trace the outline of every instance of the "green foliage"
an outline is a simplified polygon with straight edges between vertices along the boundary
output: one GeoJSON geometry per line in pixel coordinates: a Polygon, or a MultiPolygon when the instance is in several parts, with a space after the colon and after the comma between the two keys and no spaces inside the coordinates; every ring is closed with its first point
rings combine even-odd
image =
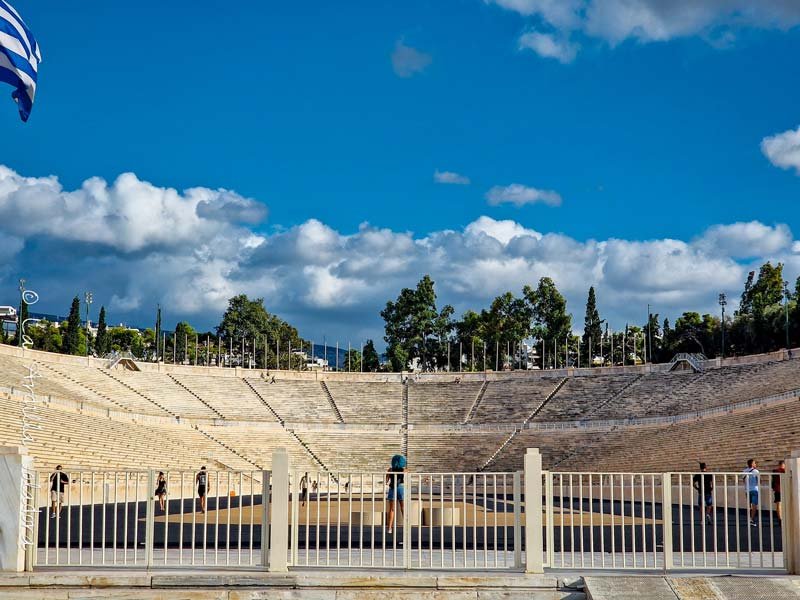
{"type": "MultiPolygon", "coordinates": [[[[536,289],[526,286],[523,291],[526,299],[532,308],[533,326],[533,333],[537,339],[545,341],[546,347],[555,341],[557,346],[562,348],[571,332],[572,324],[572,318],[566,309],[566,300],[549,277],[542,277],[536,289]]],[[[560,352],[554,354],[550,352],[547,356],[549,366],[563,366],[564,354],[560,352]]]]}
{"type": "Polygon", "coordinates": [[[360,351],[354,348],[346,351],[343,363],[341,367],[343,371],[350,372],[357,372],[361,371],[361,363],[362,357],[360,351]]]}
{"type": "Polygon", "coordinates": [[[95,351],[98,356],[102,357],[109,353],[111,348],[111,343],[107,328],[106,317],[106,312],[104,306],[101,306],[98,321],[97,336],[95,342],[95,351]]]}
{"type": "Polygon", "coordinates": [[[420,365],[424,370],[442,366],[447,363],[442,341],[446,339],[454,327],[452,317],[454,310],[452,306],[446,305],[439,311],[436,305],[436,297],[433,280],[426,274],[418,283],[415,289],[403,288],[395,302],[389,301],[381,314],[385,324],[385,340],[387,344],[387,353],[394,371],[400,371],[408,369],[412,360],[419,359],[420,365]]]}
{"type": "Polygon", "coordinates": [[[380,359],[374,345],[373,340],[369,339],[365,343],[363,351],[363,356],[364,370],[370,372],[377,372],[381,368],[380,359]]]}
{"type": "Polygon", "coordinates": [[[596,304],[596,296],[594,286],[590,286],[588,294],[584,322],[584,330],[582,338],[582,354],[590,359],[594,355],[594,350],[599,344],[602,334],[602,322],[596,304]]]}
{"type": "Polygon", "coordinates": [[[194,358],[197,351],[195,340],[197,333],[195,329],[187,322],[181,321],[176,326],[172,343],[174,347],[176,359],[179,363],[184,363],[193,364],[194,358]]]}
{"type": "Polygon", "coordinates": [[[63,343],[62,347],[65,354],[69,354],[78,355],[85,354],[85,336],[82,335],[82,331],[80,325],[80,303],[79,299],[76,295],[72,302],[68,319],[63,331],[63,343]],[[81,340],[82,336],[84,345],[82,353],[81,351],[81,340]]]}
{"type": "MultiPolygon", "coordinates": [[[[111,327],[108,331],[110,350],[121,352],[129,351],[136,357],[142,357],[144,353],[144,346],[145,338],[136,330],[123,327],[111,327]]],[[[150,333],[154,336],[153,329],[149,329],[145,331],[150,333]]]]}

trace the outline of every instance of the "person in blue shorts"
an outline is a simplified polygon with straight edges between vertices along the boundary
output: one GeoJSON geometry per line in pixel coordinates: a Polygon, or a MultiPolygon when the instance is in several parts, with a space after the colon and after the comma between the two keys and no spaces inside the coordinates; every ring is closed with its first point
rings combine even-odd
{"type": "Polygon", "coordinates": [[[756,460],[751,458],[747,462],[747,467],[743,472],[743,478],[750,508],[750,522],[751,526],[757,526],[757,517],[759,505],[759,473],[756,460]]]}
{"type": "Polygon", "coordinates": [[[391,465],[386,475],[386,482],[388,486],[387,501],[389,502],[388,533],[392,533],[395,517],[395,507],[398,507],[402,518],[404,507],[404,476],[407,464],[406,458],[402,455],[394,455],[391,460],[391,465]]]}

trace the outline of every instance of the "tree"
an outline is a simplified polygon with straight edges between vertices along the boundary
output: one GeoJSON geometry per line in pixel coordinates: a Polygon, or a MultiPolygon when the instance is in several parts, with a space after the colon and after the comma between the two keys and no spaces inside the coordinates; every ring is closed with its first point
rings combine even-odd
{"type": "Polygon", "coordinates": [[[245,354],[252,352],[253,341],[256,340],[256,367],[263,368],[278,365],[276,354],[279,345],[280,351],[280,367],[285,368],[291,362],[293,369],[303,366],[303,359],[295,354],[288,359],[286,354],[291,346],[292,351],[309,346],[308,342],[300,337],[296,328],[266,310],[261,297],[250,301],[247,295],[241,294],[229,299],[229,303],[220,324],[216,329],[224,348],[232,346],[234,354],[241,353],[242,341],[246,343],[245,354]],[[264,354],[265,340],[266,342],[267,363],[264,363],[264,354]]]}
{"type": "Polygon", "coordinates": [[[388,301],[381,315],[385,323],[385,334],[384,338],[387,343],[387,353],[394,371],[401,371],[409,368],[412,361],[418,358],[420,367],[425,370],[442,365],[446,360],[442,342],[448,337],[454,326],[452,321],[453,307],[447,304],[439,311],[436,305],[436,297],[433,280],[426,274],[418,283],[415,289],[404,288],[394,302],[388,301]]]}
{"type": "Polygon", "coordinates": [[[582,337],[583,355],[588,357],[587,364],[592,365],[591,361],[594,353],[594,347],[599,344],[602,334],[601,321],[596,304],[596,299],[595,290],[592,285],[589,289],[584,320],[584,332],[582,337]]]}
{"type": "Polygon", "coordinates": [[[62,352],[62,338],[60,329],[57,325],[46,320],[42,320],[26,328],[26,332],[33,342],[33,347],[36,349],[51,352],[62,352]]]}
{"type": "Polygon", "coordinates": [[[467,368],[464,370],[473,371],[482,370],[484,362],[484,345],[485,341],[484,322],[481,315],[471,310],[467,310],[459,321],[455,325],[456,338],[455,343],[460,344],[466,357],[467,368]]]}
{"type": "MultiPolygon", "coordinates": [[[[542,277],[536,289],[526,286],[523,291],[526,299],[531,307],[533,319],[533,333],[540,340],[545,342],[545,346],[549,348],[555,343],[559,348],[563,348],[571,331],[572,323],[571,315],[566,311],[566,301],[550,277],[542,277]]],[[[564,356],[560,351],[555,353],[550,352],[548,356],[548,363],[555,367],[564,356]]]]}
{"type": "Polygon", "coordinates": [[[67,322],[64,333],[63,344],[63,352],[67,354],[80,354],[81,332],[79,310],[80,312],[80,303],[79,299],[76,295],[72,302],[67,322]]]}
{"type": "Polygon", "coordinates": [[[530,336],[532,313],[529,303],[523,298],[516,298],[510,291],[495,298],[488,311],[483,310],[480,316],[482,323],[482,332],[487,343],[487,359],[490,367],[502,368],[506,362],[513,357],[515,346],[520,342],[530,336]],[[512,357],[506,356],[509,349],[512,357]]]}
{"type": "Polygon", "coordinates": [[[176,361],[182,363],[188,361],[191,365],[196,351],[195,344],[196,331],[191,325],[184,321],[180,321],[176,326],[174,334],[173,343],[175,346],[175,351],[176,361]]]}
{"type": "Polygon", "coordinates": [[[16,333],[14,337],[13,344],[18,346],[22,345],[20,337],[22,328],[22,324],[29,318],[28,304],[21,299],[18,313],[17,326],[16,333]]]}
{"type": "Polygon", "coordinates": [[[361,371],[361,352],[354,348],[352,348],[345,353],[343,365],[341,367],[343,371],[357,372],[361,371]]]}
{"type": "MultiPolygon", "coordinates": [[[[136,357],[142,357],[144,352],[144,347],[145,337],[136,330],[123,327],[113,327],[108,330],[108,336],[110,349],[119,352],[129,352],[136,357]]],[[[145,333],[155,334],[152,329],[147,329],[145,333]]]]}
{"type": "Polygon", "coordinates": [[[363,351],[363,355],[364,371],[377,372],[380,368],[380,358],[374,346],[373,340],[369,339],[365,343],[363,351]]]}
{"type": "Polygon", "coordinates": [[[110,352],[110,340],[107,329],[106,318],[106,314],[104,306],[101,306],[100,313],[99,312],[97,335],[95,342],[95,351],[97,355],[101,357],[104,356],[110,352]]]}

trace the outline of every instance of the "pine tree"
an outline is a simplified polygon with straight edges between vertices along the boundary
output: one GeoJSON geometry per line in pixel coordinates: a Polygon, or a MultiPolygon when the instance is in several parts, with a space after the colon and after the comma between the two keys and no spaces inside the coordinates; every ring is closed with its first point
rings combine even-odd
{"type": "Polygon", "coordinates": [[[373,340],[370,339],[365,342],[363,353],[364,370],[370,372],[375,372],[379,370],[380,366],[380,360],[377,352],[374,346],[373,340]]]}
{"type": "Polygon", "coordinates": [[[601,321],[596,304],[596,296],[594,287],[590,286],[588,294],[584,323],[583,344],[584,350],[584,354],[587,358],[587,364],[591,364],[593,349],[599,346],[602,335],[601,321]]]}
{"type": "Polygon", "coordinates": [[[79,354],[80,342],[80,299],[76,296],[72,301],[62,348],[64,353],[69,354],[79,354]]]}
{"type": "Polygon", "coordinates": [[[104,306],[101,306],[98,321],[98,325],[97,334],[95,342],[95,350],[98,356],[105,356],[110,350],[110,341],[107,329],[106,318],[106,314],[104,306]]]}
{"type": "Polygon", "coordinates": [[[17,331],[14,338],[14,344],[22,347],[21,331],[22,325],[29,317],[28,304],[21,300],[20,303],[20,307],[18,313],[17,327],[17,331]]]}

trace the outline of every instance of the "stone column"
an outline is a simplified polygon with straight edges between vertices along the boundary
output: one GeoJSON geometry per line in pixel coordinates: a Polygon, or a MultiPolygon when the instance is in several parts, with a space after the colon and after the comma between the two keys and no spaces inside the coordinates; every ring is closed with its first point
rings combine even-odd
{"type": "Polygon", "coordinates": [[[288,528],[289,524],[288,516],[289,506],[289,458],[286,448],[276,448],[273,453],[271,482],[272,486],[272,504],[270,528],[270,537],[269,572],[284,572],[288,570],[287,563],[289,544],[288,528]]]}
{"type": "Polygon", "coordinates": [[[525,507],[526,525],[525,529],[526,547],[526,573],[543,573],[543,555],[542,516],[543,506],[542,457],[537,448],[527,448],[524,460],[525,494],[525,507]]]}
{"type": "Polygon", "coordinates": [[[0,446],[0,508],[0,565],[0,572],[20,572],[24,570],[25,564],[25,549],[22,543],[23,493],[23,476],[25,470],[33,471],[33,459],[27,453],[26,448],[14,446],[0,446]]]}

